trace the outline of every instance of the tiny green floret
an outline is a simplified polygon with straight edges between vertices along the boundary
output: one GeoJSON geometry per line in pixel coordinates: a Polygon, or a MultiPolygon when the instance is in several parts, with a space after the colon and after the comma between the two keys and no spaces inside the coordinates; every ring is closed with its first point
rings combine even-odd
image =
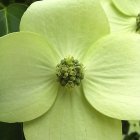
{"type": "Polygon", "coordinates": [[[75,57],[68,57],[63,59],[62,59],[60,63],[56,66],[56,73],[58,80],[61,85],[61,86],[73,88],[76,86],[79,86],[81,82],[82,79],[84,79],[84,69],[83,64],[79,63],[79,61],[75,59],[73,58],[75,57]]]}
{"type": "Polygon", "coordinates": [[[140,30],[140,12],[136,18],[136,24],[137,28],[136,26],[136,32],[140,30]]]}

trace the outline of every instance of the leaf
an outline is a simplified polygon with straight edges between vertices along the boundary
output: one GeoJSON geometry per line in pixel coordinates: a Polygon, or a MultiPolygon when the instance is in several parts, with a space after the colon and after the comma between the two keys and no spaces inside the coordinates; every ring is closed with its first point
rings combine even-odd
{"type": "MultiPolygon", "coordinates": [[[[19,31],[19,26],[20,20],[23,14],[27,8],[27,6],[22,4],[12,4],[7,7],[5,7],[2,9],[0,8],[1,9],[0,12],[0,36],[2,36],[9,33],[19,31]]],[[[1,8],[3,6],[1,5],[0,5],[1,8]]]]}

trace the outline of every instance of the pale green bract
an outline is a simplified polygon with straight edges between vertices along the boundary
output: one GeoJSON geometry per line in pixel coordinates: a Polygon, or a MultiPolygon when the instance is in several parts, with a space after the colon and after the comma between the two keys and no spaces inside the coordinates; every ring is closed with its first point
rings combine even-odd
{"type": "Polygon", "coordinates": [[[104,9],[109,21],[111,29],[111,32],[123,32],[138,33],[140,32],[137,28],[136,19],[138,15],[140,12],[140,0],[100,0],[101,3],[104,9]]]}
{"type": "Polygon", "coordinates": [[[111,35],[103,37],[109,33],[109,26],[105,14],[100,5],[96,0],[44,0],[45,1],[36,2],[31,5],[25,13],[21,21],[21,32],[17,33],[12,33],[0,38],[0,121],[9,122],[24,122],[24,131],[26,140],[112,140],[121,140],[121,121],[117,119],[140,119],[140,113],[139,109],[140,103],[140,86],[140,49],[139,45],[140,39],[138,35],[125,34],[111,35]],[[64,58],[70,56],[84,65],[84,79],[82,80],[80,85],[73,88],[66,88],[61,86],[57,80],[56,71],[56,67],[64,58]]]}
{"type": "Polygon", "coordinates": [[[133,131],[133,133],[136,132],[139,134],[140,134],[140,121],[129,121],[130,126],[129,129],[128,133],[131,134],[133,131]]]}

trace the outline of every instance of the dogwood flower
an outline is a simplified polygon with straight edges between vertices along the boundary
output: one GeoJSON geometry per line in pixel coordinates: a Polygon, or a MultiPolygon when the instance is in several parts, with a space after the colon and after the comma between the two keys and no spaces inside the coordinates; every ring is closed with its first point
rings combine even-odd
{"type": "Polygon", "coordinates": [[[140,8],[139,10],[140,5],[140,1],[138,0],[101,0],[102,5],[106,13],[109,20],[110,25],[111,29],[111,32],[124,32],[139,33],[140,29],[140,8]]]}
{"type": "Polygon", "coordinates": [[[109,35],[109,26],[104,12],[99,3],[95,0],[44,0],[32,4],[25,13],[21,21],[21,32],[10,34],[0,38],[0,121],[9,122],[24,122],[24,131],[26,140],[94,140],[110,140],[113,136],[113,140],[121,140],[121,119],[129,119],[134,120],[140,118],[140,113],[139,108],[140,104],[139,100],[140,96],[140,50],[139,43],[140,39],[138,35],[125,34],[109,35]]]}

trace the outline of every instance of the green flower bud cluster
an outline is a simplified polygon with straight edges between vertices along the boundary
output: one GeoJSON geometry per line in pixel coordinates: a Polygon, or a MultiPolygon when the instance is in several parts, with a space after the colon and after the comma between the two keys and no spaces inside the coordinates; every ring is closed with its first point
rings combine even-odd
{"type": "Polygon", "coordinates": [[[136,32],[140,30],[140,12],[136,18],[136,26],[137,24],[136,32]]]}
{"type": "Polygon", "coordinates": [[[81,81],[84,77],[83,69],[84,69],[82,64],[78,62],[80,61],[77,60],[73,58],[75,57],[66,57],[68,58],[63,58],[65,59],[61,60],[60,65],[59,63],[56,67],[56,74],[58,78],[58,80],[62,86],[73,88],[73,87],[78,86],[80,85],[81,81]]]}

